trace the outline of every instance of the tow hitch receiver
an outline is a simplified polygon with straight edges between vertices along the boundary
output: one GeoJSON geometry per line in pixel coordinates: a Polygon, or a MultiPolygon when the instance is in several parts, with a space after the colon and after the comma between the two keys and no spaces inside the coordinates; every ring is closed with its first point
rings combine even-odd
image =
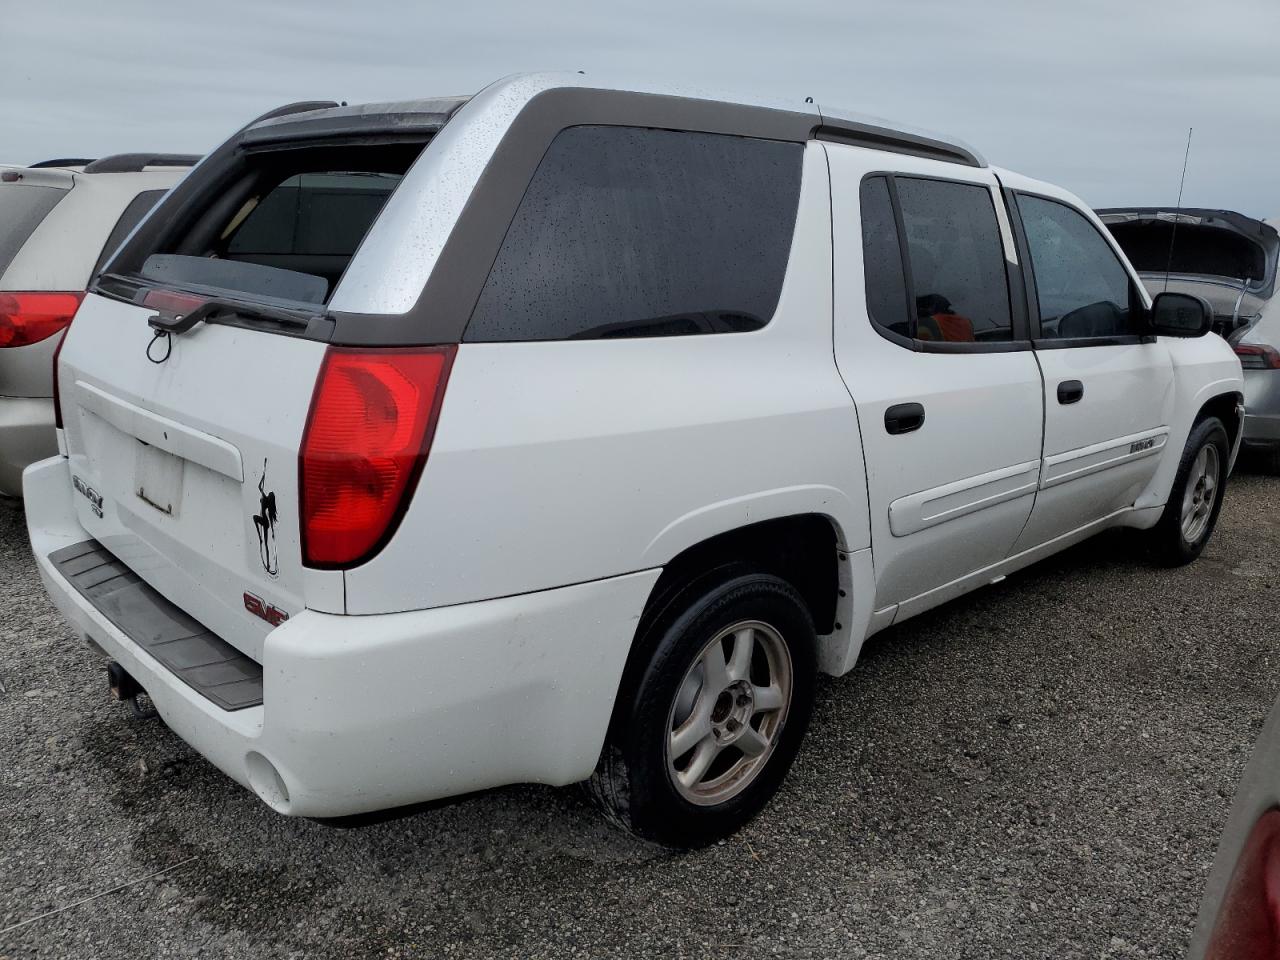
{"type": "Polygon", "coordinates": [[[129,703],[136,718],[145,719],[157,716],[156,710],[150,708],[145,709],[139,705],[138,696],[145,693],[144,689],[118,662],[112,661],[107,665],[107,673],[111,697],[116,700],[129,703]]]}

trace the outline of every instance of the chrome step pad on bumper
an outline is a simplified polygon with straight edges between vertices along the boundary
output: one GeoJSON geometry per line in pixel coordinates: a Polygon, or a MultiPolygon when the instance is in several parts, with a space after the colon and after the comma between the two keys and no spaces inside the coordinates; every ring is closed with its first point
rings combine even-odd
{"type": "Polygon", "coordinates": [[[244,655],[154,590],[96,540],[89,540],[56,550],[48,558],[63,577],[109,621],[188,686],[224,710],[238,710],[260,705],[263,701],[262,666],[244,655]]]}

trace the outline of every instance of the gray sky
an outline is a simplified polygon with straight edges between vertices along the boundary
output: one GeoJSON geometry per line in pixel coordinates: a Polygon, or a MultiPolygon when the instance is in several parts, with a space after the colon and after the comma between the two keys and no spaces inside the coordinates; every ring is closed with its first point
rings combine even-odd
{"type": "Polygon", "coordinates": [[[215,3],[0,0],[0,161],[29,162],[56,156],[92,156],[143,149],[204,152],[256,114],[297,99],[373,100],[472,92],[501,75],[529,70],[570,69],[816,100],[954,134],[972,143],[994,163],[1061,184],[1095,205],[1174,203],[1187,128],[1195,126],[1184,204],[1233,208],[1255,216],[1280,217],[1280,0],[985,0],[901,0],[874,4],[855,0],[779,0],[516,3],[503,0],[440,4],[219,0],[215,3]]]}

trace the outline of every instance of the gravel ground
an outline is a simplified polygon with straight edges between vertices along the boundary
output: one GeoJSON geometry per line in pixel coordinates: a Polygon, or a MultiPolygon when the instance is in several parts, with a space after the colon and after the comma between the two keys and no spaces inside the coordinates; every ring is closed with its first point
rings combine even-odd
{"type": "Polygon", "coordinates": [[[1280,559],[1280,479],[1246,472],[1235,479],[1216,535],[1200,562],[1177,572],[1150,568],[1125,534],[1107,535],[875,638],[850,676],[825,682],[807,744],[776,802],[737,838],[693,855],[660,852],[606,829],[577,791],[525,786],[493,792],[378,825],[345,830],[279,817],[207,764],[157,721],[139,722],[107,699],[102,670],[46,602],[29,556],[20,507],[0,502],[0,768],[0,929],[175,865],[169,872],[0,935],[0,957],[678,957],[1088,958],[1181,956],[1235,782],[1277,689],[1274,615],[1280,559]]]}

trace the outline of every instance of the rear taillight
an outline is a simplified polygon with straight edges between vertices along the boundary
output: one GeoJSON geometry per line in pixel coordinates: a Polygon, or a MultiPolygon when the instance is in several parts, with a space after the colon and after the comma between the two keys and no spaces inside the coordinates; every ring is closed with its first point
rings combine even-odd
{"type": "Polygon", "coordinates": [[[63,329],[69,324],[84,296],[84,292],[0,292],[0,348],[27,346],[44,340],[63,329]]]}
{"type": "Polygon", "coordinates": [[[1273,809],[1262,815],[1253,828],[1240,853],[1220,906],[1214,929],[1204,957],[1208,960],[1272,960],[1280,955],[1280,811],[1273,809]]]}
{"type": "Polygon", "coordinates": [[[1234,345],[1234,350],[1239,359],[1243,369],[1280,369],[1280,352],[1273,346],[1262,344],[1243,343],[1234,345]]]}
{"type": "Polygon", "coordinates": [[[365,350],[330,348],[320,369],[299,455],[299,476],[302,554],[305,565],[318,568],[343,568],[356,565],[376,553],[394,531],[412,493],[428,452],[456,347],[365,350]]]}

